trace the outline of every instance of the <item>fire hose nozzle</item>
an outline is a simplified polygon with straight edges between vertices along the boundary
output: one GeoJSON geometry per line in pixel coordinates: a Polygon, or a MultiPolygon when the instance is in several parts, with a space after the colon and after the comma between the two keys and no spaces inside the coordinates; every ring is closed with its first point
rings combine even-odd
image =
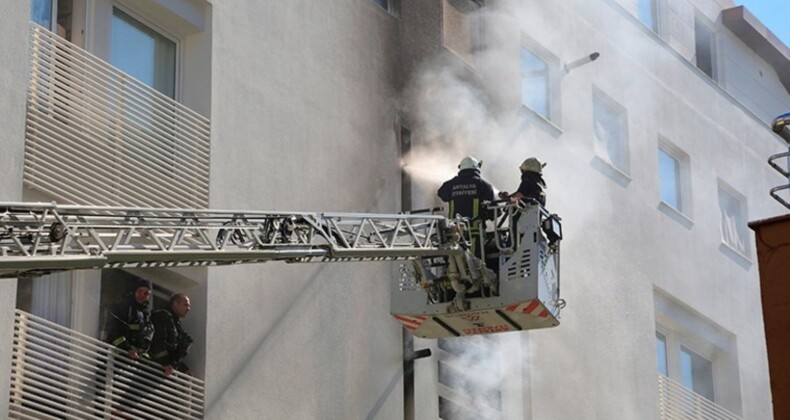
{"type": "Polygon", "coordinates": [[[581,58],[577,60],[571,62],[564,65],[564,69],[566,73],[573,69],[594,61],[600,57],[600,53],[594,52],[586,56],[581,58]]]}

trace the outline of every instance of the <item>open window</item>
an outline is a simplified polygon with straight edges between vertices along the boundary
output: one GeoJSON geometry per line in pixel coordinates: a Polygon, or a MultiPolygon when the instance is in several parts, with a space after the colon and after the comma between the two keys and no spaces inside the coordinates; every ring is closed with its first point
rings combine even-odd
{"type": "Polygon", "coordinates": [[[468,65],[474,68],[476,64],[476,54],[482,48],[483,32],[483,26],[482,13],[473,1],[463,1],[443,0],[443,46],[460,58],[468,65]]]}
{"type": "Polygon", "coordinates": [[[748,217],[747,212],[746,198],[724,182],[720,180],[718,187],[718,192],[720,216],[720,230],[722,243],[745,258],[749,257],[751,241],[747,224],[748,217]]]}
{"type": "Polygon", "coordinates": [[[630,157],[628,131],[628,118],[626,109],[599,89],[593,88],[593,147],[597,158],[614,168],[626,177],[630,171],[630,157]]]}
{"type": "Polygon", "coordinates": [[[706,19],[701,16],[696,16],[694,22],[695,44],[695,66],[713,80],[717,80],[716,59],[716,52],[715,33],[712,25],[706,19]]]}

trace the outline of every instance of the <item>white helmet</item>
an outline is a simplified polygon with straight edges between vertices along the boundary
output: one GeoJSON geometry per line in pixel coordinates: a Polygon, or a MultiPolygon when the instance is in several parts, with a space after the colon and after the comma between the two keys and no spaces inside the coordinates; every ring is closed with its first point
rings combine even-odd
{"type": "Polygon", "coordinates": [[[523,162],[519,168],[523,172],[534,172],[542,175],[542,168],[546,166],[546,163],[541,163],[538,159],[534,157],[530,157],[523,162]]]}
{"type": "Polygon", "coordinates": [[[471,156],[466,156],[468,157],[463,158],[458,166],[459,170],[470,169],[477,169],[481,167],[482,163],[482,162],[478,160],[471,156]]]}

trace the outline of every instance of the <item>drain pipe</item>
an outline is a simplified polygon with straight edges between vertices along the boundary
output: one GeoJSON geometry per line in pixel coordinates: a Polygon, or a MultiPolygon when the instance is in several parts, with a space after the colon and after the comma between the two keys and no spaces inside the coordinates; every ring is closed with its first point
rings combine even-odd
{"type": "Polygon", "coordinates": [[[415,351],[414,348],[414,337],[407,329],[403,328],[403,373],[404,409],[404,420],[416,420],[415,411],[414,390],[415,386],[414,369],[414,360],[431,356],[431,350],[427,348],[415,351]]]}

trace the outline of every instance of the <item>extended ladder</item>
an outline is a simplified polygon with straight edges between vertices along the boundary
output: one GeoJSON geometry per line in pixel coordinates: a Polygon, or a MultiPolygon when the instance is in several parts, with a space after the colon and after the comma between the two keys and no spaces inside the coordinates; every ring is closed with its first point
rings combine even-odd
{"type": "Polygon", "coordinates": [[[0,277],[36,276],[55,271],[82,269],[186,267],[277,261],[297,263],[413,260],[401,267],[399,278],[391,280],[391,314],[416,336],[430,338],[480,334],[551,327],[559,325],[559,312],[564,304],[559,293],[559,244],[562,237],[560,219],[535,203],[524,207],[501,203],[490,206],[499,221],[496,231],[486,233],[493,252],[486,251],[487,262],[469,252],[467,221],[426,214],[396,214],[310,213],[107,207],[58,205],[53,203],[0,203],[0,277]]]}
{"type": "Polygon", "coordinates": [[[459,246],[459,235],[444,235],[443,230],[463,230],[463,223],[456,224],[440,216],[399,214],[393,215],[339,213],[304,213],[108,207],[59,205],[52,203],[0,203],[0,278],[43,274],[51,271],[94,268],[206,266],[211,265],[273,261],[300,262],[387,261],[459,254],[464,252],[459,246]]]}

